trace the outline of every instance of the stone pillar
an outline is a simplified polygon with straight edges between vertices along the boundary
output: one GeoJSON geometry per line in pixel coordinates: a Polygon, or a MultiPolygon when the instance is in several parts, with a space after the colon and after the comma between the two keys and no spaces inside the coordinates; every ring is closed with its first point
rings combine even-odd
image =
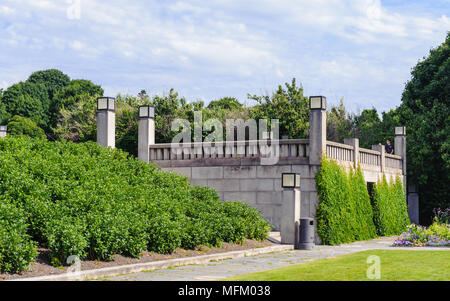
{"type": "Polygon", "coordinates": [[[358,166],[359,162],[359,139],[357,138],[347,138],[345,139],[344,140],[344,144],[346,144],[354,147],[354,166],[355,170],[358,166]]]}
{"type": "MultiPolygon", "coordinates": [[[[408,202],[408,214],[410,211],[410,205],[408,193],[407,172],[407,167],[406,162],[407,164],[406,151],[406,127],[401,126],[399,127],[395,127],[394,150],[394,154],[402,157],[402,167],[403,183],[405,190],[405,194],[407,198],[408,202]]],[[[418,217],[419,208],[418,199],[418,194],[416,197],[414,196],[411,197],[411,206],[412,206],[411,210],[416,211],[417,209],[417,223],[419,222],[418,217]]],[[[410,220],[413,220],[410,214],[410,220]]]]}
{"type": "MultiPolygon", "coordinates": [[[[402,171],[403,174],[406,178],[406,128],[404,127],[395,127],[394,151],[395,155],[398,155],[402,157],[402,164],[403,162],[402,171]]],[[[406,181],[405,183],[404,182],[406,188],[406,181]]]]}
{"type": "Polygon", "coordinates": [[[0,125],[0,138],[5,137],[6,137],[7,133],[7,126],[4,126],[0,125]]]}
{"type": "Polygon", "coordinates": [[[298,235],[298,228],[296,232],[296,224],[299,225],[300,221],[300,200],[301,194],[299,189],[295,188],[296,189],[284,189],[282,193],[282,209],[280,230],[281,242],[283,244],[294,244],[297,242],[296,235],[298,235]]]}
{"type": "Polygon", "coordinates": [[[146,117],[139,119],[138,136],[138,159],[146,162],[150,162],[150,155],[149,146],[155,144],[155,122],[154,118],[146,117]]]}
{"type": "Polygon", "coordinates": [[[383,145],[372,145],[372,150],[374,150],[380,152],[381,156],[381,160],[380,165],[381,163],[380,172],[383,173],[384,173],[385,167],[385,146],[383,145]]]}
{"type": "MultiPolygon", "coordinates": [[[[310,178],[315,179],[315,175],[320,169],[320,162],[323,153],[326,153],[326,98],[323,96],[311,96],[309,99],[310,108],[309,127],[309,158],[310,178]]],[[[317,229],[316,210],[320,201],[317,195],[318,195],[316,191],[311,191],[309,199],[310,215],[315,221],[315,244],[321,244],[321,240],[318,234],[317,229]]]]}
{"type": "Polygon", "coordinates": [[[309,160],[311,165],[320,165],[320,161],[323,152],[326,152],[326,108],[325,104],[319,108],[311,107],[309,122],[309,151],[310,149],[309,160]]]}
{"type": "Polygon", "coordinates": [[[111,97],[100,97],[97,101],[97,143],[105,147],[115,148],[115,99],[111,97]]]}
{"type": "Polygon", "coordinates": [[[419,222],[419,196],[415,186],[413,185],[408,185],[407,201],[408,205],[408,213],[411,223],[417,224],[418,226],[419,222]]]}

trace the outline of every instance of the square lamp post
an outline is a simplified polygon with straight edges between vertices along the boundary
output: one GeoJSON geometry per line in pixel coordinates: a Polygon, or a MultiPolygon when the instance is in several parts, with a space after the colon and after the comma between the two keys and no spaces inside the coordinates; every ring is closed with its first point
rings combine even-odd
{"type": "Polygon", "coordinates": [[[155,109],[154,107],[149,105],[144,105],[146,106],[139,106],[139,118],[150,118],[154,119],[155,117],[155,109]]]}
{"type": "Polygon", "coordinates": [[[402,126],[398,127],[395,127],[395,136],[405,136],[406,134],[406,127],[402,126]]]}
{"type": "Polygon", "coordinates": [[[286,244],[293,244],[297,248],[299,241],[299,235],[300,211],[300,174],[296,173],[282,173],[281,180],[281,185],[284,189],[282,192],[282,212],[280,229],[281,243],[286,244]]]}
{"type": "Polygon", "coordinates": [[[155,145],[155,106],[145,105],[143,106],[139,106],[139,114],[138,137],[138,159],[146,162],[150,162],[150,145],[155,145]]]}
{"type": "Polygon", "coordinates": [[[100,97],[98,98],[97,99],[97,110],[100,111],[115,111],[115,98],[111,97],[100,97]]]}
{"type": "Polygon", "coordinates": [[[326,110],[326,97],[324,96],[310,96],[309,100],[310,102],[310,109],[313,110],[326,110]]]}
{"type": "Polygon", "coordinates": [[[105,147],[115,148],[115,98],[111,97],[98,97],[97,100],[97,143],[105,147]]]}

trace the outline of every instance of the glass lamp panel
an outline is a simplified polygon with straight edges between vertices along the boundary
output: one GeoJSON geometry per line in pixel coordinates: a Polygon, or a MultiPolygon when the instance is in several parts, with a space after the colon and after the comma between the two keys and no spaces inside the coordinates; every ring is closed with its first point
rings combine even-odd
{"type": "Polygon", "coordinates": [[[322,97],[322,107],[320,108],[325,109],[326,109],[326,98],[324,97],[322,97]]]}
{"type": "Polygon", "coordinates": [[[111,110],[115,110],[115,99],[113,98],[108,98],[108,109],[111,110]]]}
{"type": "Polygon", "coordinates": [[[310,100],[310,108],[313,109],[321,109],[321,101],[322,101],[321,97],[311,97],[310,100]]]}
{"type": "Polygon", "coordinates": [[[296,176],[295,174],[295,180],[296,178],[295,184],[296,189],[298,187],[300,187],[300,176],[298,173],[296,176]]]}
{"type": "Polygon", "coordinates": [[[107,105],[108,105],[107,101],[109,100],[106,98],[99,98],[98,101],[98,110],[104,110],[108,109],[107,105]]]}
{"type": "Polygon", "coordinates": [[[7,130],[7,126],[0,126],[0,131],[6,132],[7,130]]]}
{"type": "Polygon", "coordinates": [[[288,187],[293,188],[295,185],[294,180],[295,182],[295,179],[294,174],[283,174],[282,179],[282,186],[284,187],[288,187]]]}
{"type": "Polygon", "coordinates": [[[147,117],[154,118],[155,116],[155,109],[152,105],[151,107],[150,105],[148,113],[150,115],[147,117]]]}
{"type": "Polygon", "coordinates": [[[405,128],[403,127],[395,127],[395,135],[405,135],[405,128]]]}
{"type": "Polygon", "coordinates": [[[139,109],[139,116],[140,118],[144,118],[148,117],[148,107],[146,106],[141,106],[139,109]]]}

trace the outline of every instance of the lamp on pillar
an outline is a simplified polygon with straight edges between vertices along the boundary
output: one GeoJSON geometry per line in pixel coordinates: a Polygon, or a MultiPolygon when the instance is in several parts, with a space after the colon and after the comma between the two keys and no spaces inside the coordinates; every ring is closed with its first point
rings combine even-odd
{"type": "Polygon", "coordinates": [[[310,102],[310,109],[313,110],[319,109],[322,110],[326,110],[326,97],[322,96],[310,96],[309,100],[310,102]]]}
{"type": "Polygon", "coordinates": [[[139,116],[138,139],[138,159],[146,162],[150,162],[150,153],[149,146],[155,143],[155,107],[149,105],[139,106],[139,116]]]}
{"type": "Polygon", "coordinates": [[[5,137],[7,134],[7,126],[3,125],[0,125],[0,138],[3,137],[5,137]]]}
{"type": "Polygon", "coordinates": [[[155,116],[155,108],[152,106],[147,105],[145,106],[140,106],[139,109],[139,118],[154,118],[155,116]]]}
{"type": "Polygon", "coordinates": [[[111,97],[98,97],[97,100],[97,143],[105,147],[115,148],[115,98],[111,97]]]}
{"type": "Polygon", "coordinates": [[[403,180],[403,184],[405,188],[405,194],[407,185],[406,177],[407,171],[406,166],[407,168],[406,161],[406,127],[404,126],[397,126],[399,127],[395,127],[395,132],[394,130],[395,135],[394,142],[394,154],[402,157],[402,168],[403,180]]]}
{"type": "Polygon", "coordinates": [[[402,126],[398,127],[395,127],[395,136],[405,136],[406,134],[406,127],[402,126]]]}
{"type": "Polygon", "coordinates": [[[294,173],[282,173],[282,188],[291,188],[289,189],[299,188],[300,186],[300,174],[294,173]]]}
{"type": "Polygon", "coordinates": [[[300,191],[300,174],[296,173],[282,173],[281,184],[284,189],[282,193],[282,212],[280,229],[281,243],[286,244],[294,244],[295,247],[297,247],[299,240],[300,206],[300,200],[301,196],[300,191]]]}

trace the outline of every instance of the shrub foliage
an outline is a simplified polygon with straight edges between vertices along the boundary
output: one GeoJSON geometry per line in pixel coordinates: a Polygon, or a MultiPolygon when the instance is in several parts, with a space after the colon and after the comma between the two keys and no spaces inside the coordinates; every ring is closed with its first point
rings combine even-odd
{"type": "Polygon", "coordinates": [[[71,254],[84,258],[109,260],[116,254],[138,257],[142,251],[147,250],[163,253],[170,253],[177,248],[194,248],[201,244],[218,246],[223,242],[241,243],[245,238],[260,240],[267,238],[270,224],[262,219],[259,211],[239,202],[221,202],[216,191],[208,188],[191,186],[186,177],[170,172],[161,172],[155,165],[142,162],[117,149],[105,149],[94,143],[50,142],[45,140],[11,136],[0,140],[0,267],[2,272],[17,272],[25,269],[36,256],[36,245],[50,248],[52,262],[64,263],[71,254]],[[20,217],[11,218],[11,211],[20,217]]]}
{"type": "Polygon", "coordinates": [[[397,235],[402,233],[410,223],[407,210],[406,198],[402,182],[398,176],[395,181],[391,181],[391,184],[388,184],[385,176],[383,176],[382,180],[377,183],[374,187],[373,194],[374,221],[376,226],[378,235],[382,236],[397,235]]]}
{"type": "Polygon", "coordinates": [[[317,174],[316,179],[317,186],[320,202],[316,212],[317,220],[318,233],[322,239],[323,243],[332,245],[373,238],[377,235],[373,221],[373,214],[369,196],[360,167],[354,172],[347,173],[334,161],[324,157],[321,164],[321,171],[317,174]]]}
{"type": "Polygon", "coordinates": [[[373,238],[377,236],[396,235],[402,233],[410,222],[408,217],[407,208],[403,185],[399,177],[389,185],[384,175],[382,180],[374,186],[373,195],[369,196],[368,190],[360,167],[355,170],[347,172],[334,161],[325,157],[321,164],[321,170],[316,177],[316,181],[320,202],[316,212],[318,232],[324,243],[332,245],[373,238]]]}

